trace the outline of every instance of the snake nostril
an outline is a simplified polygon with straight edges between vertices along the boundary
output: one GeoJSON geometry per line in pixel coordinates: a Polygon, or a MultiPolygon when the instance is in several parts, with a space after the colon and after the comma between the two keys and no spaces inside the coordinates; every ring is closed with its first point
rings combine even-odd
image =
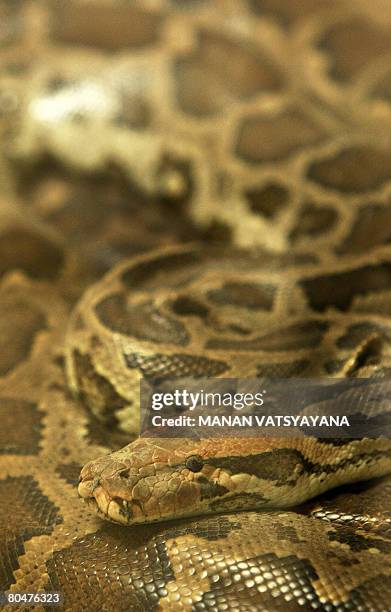
{"type": "Polygon", "coordinates": [[[120,476],[122,478],[129,478],[130,472],[130,471],[129,467],[118,472],[118,476],[120,476]]]}

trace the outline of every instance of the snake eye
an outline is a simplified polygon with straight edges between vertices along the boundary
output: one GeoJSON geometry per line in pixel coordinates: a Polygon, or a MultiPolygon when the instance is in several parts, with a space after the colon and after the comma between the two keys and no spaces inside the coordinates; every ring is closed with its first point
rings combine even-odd
{"type": "Polygon", "coordinates": [[[198,472],[202,470],[203,464],[203,460],[200,456],[196,455],[194,455],[187,458],[185,463],[186,467],[192,471],[193,472],[198,472]]]}

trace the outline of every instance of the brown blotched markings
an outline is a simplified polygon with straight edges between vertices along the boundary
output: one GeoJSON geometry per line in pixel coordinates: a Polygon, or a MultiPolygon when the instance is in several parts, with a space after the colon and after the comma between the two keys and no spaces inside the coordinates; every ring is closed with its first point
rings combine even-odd
{"type": "Polygon", "coordinates": [[[337,339],[336,343],[338,348],[345,349],[353,349],[367,338],[374,337],[378,337],[383,339],[387,342],[391,342],[391,331],[385,326],[367,321],[364,321],[356,323],[349,326],[345,333],[337,339]]]}
{"type": "MultiPolygon", "coordinates": [[[[382,363],[382,357],[383,351],[389,343],[387,336],[382,334],[379,327],[375,332],[375,327],[368,323],[368,327],[364,326],[359,332],[344,345],[344,340],[347,336],[341,337],[337,342],[337,346],[348,349],[347,357],[331,359],[324,363],[325,371],[330,374],[342,373],[347,377],[354,377],[358,378],[363,375],[363,368],[371,367],[374,376],[384,376],[387,369],[382,363]],[[368,331],[372,328],[372,334],[368,331]],[[352,350],[355,351],[352,358],[352,350]]],[[[360,323],[356,326],[360,329],[360,323]]]]}
{"type": "Polygon", "coordinates": [[[186,345],[189,340],[189,336],[184,325],[179,321],[164,314],[150,302],[145,302],[141,304],[128,304],[124,294],[117,293],[101,300],[95,307],[95,311],[100,321],[110,330],[139,339],[152,341],[158,343],[166,343],[180,345],[186,345]]]}
{"type": "Polygon", "coordinates": [[[30,303],[28,299],[21,296],[19,290],[13,295],[12,290],[2,291],[0,306],[0,337],[1,341],[0,362],[0,375],[5,375],[15,368],[17,365],[27,359],[30,354],[34,340],[40,331],[47,329],[47,321],[45,316],[39,308],[35,304],[30,303]]]}
{"type": "Polygon", "coordinates": [[[194,611],[202,611],[213,606],[217,609],[221,602],[234,609],[254,609],[246,606],[248,602],[256,601],[258,593],[262,591],[262,610],[280,610],[319,609],[334,610],[341,612],[352,610],[368,609],[379,610],[387,609],[387,599],[380,593],[382,581],[389,579],[386,574],[366,581],[361,585],[350,592],[347,599],[339,604],[325,603],[314,585],[319,584],[319,576],[309,559],[291,555],[280,557],[273,553],[248,558],[243,562],[229,564],[222,575],[220,580],[214,580],[211,584],[211,589],[204,594],[200,602],[196,602],[193,606],[194,611]],[[235,581],[246,586],[239,593],[235,588],[235,581]],[[373,593],[379,592],[379,597],[374,597],[373,593]],[[260,567],[259,572],[253,570],[260,567]]]}
{"type": "Polygon", "coordinates": [[[326,134],[310,117],[299,109],[292,108],[279,113],[278,118],[257,114],[244,119],[238,133],[235,153],[249,163],[272,162],[291,155],[298,150],[317,144],[325,139],[326,134]]]}
{"type": "Polygon", "coordinates": [[[74,461],[69,463],[62,463],[57,466],[56,471],[60,476],[62,478],[69,484],[76,486],[79,480],[80,472],[82,466],[74,461]]]}
{"type": "Polygon", "coordinates": [[[292,485],[296,483],[297,478],[307,470],[307,461],[304,457],[301,452],[295,449],[275,449],[275,450],[254,455],[248,454],[240,456],[232,456],[209,458],[204,463],[225,470],[232,474],[241,474],[239,473],[254,475],[261,479],[275,481],[277,485],[292,485]]]}
{"type": "Polygon", "coordinates": [[[106,5],[96,1],[84,4],[71,0],[65,3],[59,2],[54,3],[51,35],[54,41],[73,44],[90,46],[113,52],[121,48],[132,48],[139,49],[156,43],[159,39],[160,26],[162,20],[158,13],[153,13],[136,6],[117,5],[115,11],[110,5],[106,5]]]}
{"type": "Polygon", "coordinates": [[[279,212],[287,207],[289,199],[289,192],[287,188],[276,183],[268,183],[264,186],[259,188],[255,187],[247,190],[244,194],[251,211],[266,218],[273,219],[279,212]]]}
{"type": "Polygon", "coordinates": [[[383,263],[361,266],[351,270],[338,272],[333,274],[319,276],[300,281],[300,284],[303,288],[308,299],[310,305],[315,311],[322,312],[326,311],[330,307],[335,307],[342,311],[347,311],[352,304],[356,296],[360,296],[379,291],[390,289],[391,283],[391,265],[388,261],[383,263]]]}
{"type": "Polygon", "coordinates": [[[391,236],[391,204],[387,202],[387,205],[368,205],[361,208],[358,212],[354,223],[348,235],[336,250],[338,254],[356,253],[360,254],[376,246],[389,243],[391,236]]]}
{"type": "Polygon", "coordinates": [[[362,16],[354,15],[334,24],[330,24],[323,33],[318,43],[319,48],[328,56],[327,66],[330,77],[341,83],[347,84],[359,76],[361,71],[367,69],[369,63],[373,62],[389,53],[390,35],[386,22],[375,20],[367,20],[362,16]]]}
{"type": "Polygon", "coordinates": [[[60,246],[43,234],[30,228],[19,226],[21,227],[14,227],[4,230],[0,233],[0,276],[13,269],[18,268],[25,271],[32,278],[51,280],[55,280],[61,271],[64,262],[65,256],[60,246]]]}
{"type": "Polygon", "coordinates": [[[308,203],[303,208],[299,216],[296,224],[290,233],[290,239],[293,244],[300,243],[301,238],[305,242],[309,236],[314,237],[329,232],[334,227],[338,220],[338,216],[335,210],[331,207],[318,205],[318,206],[308,203]]]}
{"type": "Polygon", "coordinates": [[[204,476],[199,476],[197,480],[197,484],[199,485],[201,493],[200,498],[201,500],[208,499],[215,499],[216,497],[223,496],[229,493],[229,489],[210,480],[204,476]]]}
{"type": "Polygon", "coordinates": [[[5,2],[0,5],[0,18],[1,22],[6,24],[6,27],[1,28],[0,35],[0,48],[4,48],[17,42],[24,36],[27,25],[23,8],[24,3],[20,0],[16,0],[13,2],[5,2]]]}
{"type": "MultiPolygon", "coordinates": [[[[83,285],[81,289],[100,277],[120,261],[149,250],[177,243],[186,237],[195,240],[198,235],[197,230],[189,220],[178,214],[175,206],[161,206],[156,200],[152,200],[129,182],[125,171],[113,163],[103,172],[96,171],[93,176],[73,173],[72,169],[63,167],[60,163],[46,157],[34,163],[33,170],[28,171],[23,167],[17,167],[18,188],[20,196],[28,201],[29,205],[54,235],[61,236],[61,247],[74,263],[75,259],[81,267],[83,285]]],[[[141,121],[140,109],[136,112],[133,102],[123,99],[125,92],[121,100],[119,113],[112,121],[127,122],[127,127],[118,128],[124,131],[130,129],[129,122],[141,121]]],[[[69,95],[71,85],[53,69],[54,74],[49,76],[48,86],[66,88],[63,94],[59,92],[58,97],[69,95]]],[[[56,260],[45,244],[50,239],[43,235],[41,252],[46,255],[46,260],[42,262],[41,275],[55,265],[56,260]]],[[[25,250],[17,249],[18,257],[25,260],[37,269],[39,250],[31,248],[25,250]]],[[[17,252],[3,252],[0,238],[0,265],[6,261],[12,267],[17,252]]],[[[26,231],[32,232],[27,223],[21,226],[22,234],[21,241],[26,231]]],[[[171,160],[163,160],[165,164],[173,164],[171,160]]]]}
{"type": "Polygon", "coordinates": [[[228,515],[219,517],[210,516],[208,519],[195,519],[190,521],[184,520],[179,521],[176,525],[169,525],[168,530],[170,539],[184,534],[191,534],[201,539],[211,542],[216,542],[222,539],[226,539],[230,533],[241,531],[241,519],[240,515],[228,515]]]}
{"type": "MultiPolygon", "coordinates": [[[[212,517],[206,519],[180,520],[175,524],[145,526],[143,530],[135,528],[122,529],[113,525],[107,525],[96,532],[75,540],[70,546],[54,553],[47,562],[48,578],[46,590],[61,590],[69,603],[79,610],[82,598],[83,606],[105,606],[122,610],[137,609],[145,612],[159,609],[164,601],[172,610],[185,588],[193,610],[237,608],[260,601],[268,609],[302,609],[305,605],[319,610],[325,605],[340,612],[372,606],[374,610],[387,609],[387,598],[382,584],[388,579],[386,573],[365,579],[358,587],[348,590],[342,603],[333,605],[329,590],[322,592],[323,576],[319,574],[319,566],[308,556],[301,557],[307,531],[301,528],[307,519],[298,517],[289,521],[275,512],[270,529],[278,532],[279,552],[265,552],[262,541],[268,539],[269,534],[261,515],[247,514],[212,517]],[[239,561],[232,557],[232,552],[239,537],[241,554],[239,561]],[[257,534],[263,534],[262,538],[253,538],[251,529],[245,528],[249,518],[257,534]],[[193,589],[184,578],[188,572],[196,577],[193,589]],[[114,578],[120,588],[121,598],[111,586],[114,578]],[[89,560],[81,568],[80,559],[89,560]],[[286,552],[290,543],[294,552],[286,552]],[[183,552],[183,556],[178,556],[178,546],[183,552]],[[196,569],[203,573],[203,580],[196,569]]],[[[344,567],[348,567],[352,559],[351,553],[342,554],[338,548],[334,563],[340,564],[343,557],[344,567]]],[[[358,557],[356,563],[359,569],[365,561],[358,557]]],[[[319,543],[320,550],[324,545],[322,539],[319,543]]]]}
{"type": "Polygon", "coordinates": [[[326,373],[331,375],[340,372],[344,371],[344,369],[349,360],[348,356],[347,358],[343,359],[333,359],[329,360],[324,363],[324,368],[326,373]]]}
{"type": "Polygon", "coordinates": [[[320,342],[325,332],[329,327],[329,323],[325,321],[305,320],[277,330],[263,336],[250,340],[234,340],[221,338],[208,340],[206,344],[206,348],[215,349],[245,351],[259,350],[270,351],[291,351],[301,349],[316,347],[320,342]]]}
{"type": "Polygon", "coordinates": [[[2,563],[0,565],[0,589],[5,592],[15,581],[14,572],[19,568],[19,557],[25,553],[25,543],[35,536],[50,535],[57,524],[63,521],[58,508],[42,492],[32,476],[28,475],[21,477],[8,477],[0,481],[0,551],[2,563]]]}
{"type": "Polygon", "coordinates": [[[160,287],[175,286],[180,286],[193,279],[200,270],[202,265],[206,259],[206,254],[199,251],[194,252],[184,251],[180,253],[163,254],[135,264],[130,266],[121,273],[121,280],[126,287],[132,290],[137,289],[152,290],[160,287]]]}
{"type": "Polygon", "coordinates": [[[296,585],[296,600],[310,605],[320,601],[312,584],[318,577],[309,560],[305,559],[300,559],[293,554],[282,558],[272,553],[255,556],[236,563],[228,564],[221,576],[220,580],[211,581],[210,590],[204,593],[200,601],[195,603],[193,607],[195,612],[202,611],[206,609],[217,609],[222,601],[233,609],[247,609],[247,602],[256,602],[258,591],[264,593],[263,610],[295,610],[289,603],[294,597],[290,596],[296,585]],[[246,586],[238,593],[234,585],[238,582],[246,586]],[[253,568],[263,568],[258,572],[253,568]],[[278,578],[279,591],[276,587],[278,578]],[[288,599],[283,596],[288,594],[288,599]]]}
{"type": "Polygon", "coordinates": [[[375,549],[385,554],[391,554],[391,541],[379,538],[375,532],[374,537],[369,534],[362,535],[357,532],[357,525],[344,525],[334,524],[333,527],[334,527],[333,531],[329,533],[329,538],[331,542],[337,542],[343,545],[347,545],[354,552],[371,549],[375,549]]]}
{"type": "Polygon", "coordinates": [[[152,111],[146,100],[141,97],[137,98],[132,97],[124,91],[121,97],[122,106],[121,110],[115,118],[114,123],[119,126],[133,130],[145,130],[149,125],[152,119],[152,111]]]}
{"type": "Polygon", "coordinates": [[[147,530],[143,533],[138,530],[123,530],[115,526],[107,525],[96,532],[78,539],[68,547],[60,551],[55,551],[47,562],[48,590],[58,590],[62,592],[66,601],[74,603],[75,609],[85,608],[106,610],[110,608],[118,610],[155,610],[160,598],[166,594],[166,585],[175,579],[165,540],[161,537],[156,529],[147,530]],[[117,584],[122,599],[118,602],[118,591],[112,584],[117,584]]]}
{"type": "Polygon", "coordinates": [[[288,3],[283,0],[250,0],[251,9],[255,14],[265,18],[271,19],[283,27],[288,30],[294,27],[297,21],[310,17],[314,17],[317,8],[323,8],[332,6],[331,11],[335,8],[336,3],[332,0],[299,0],[292,0],[288,3]]]}
{"type": "Polygon", "coordinates": [[[203,320],[207,320],[210,309],[203,303],[198,299],[184,295],[180,295],[174,299],[170,306],[173,312],[179,316],[196,316],[203,320]]]}
{"type": "Polygon", "coordinates": [[[15,454],[28,455],[30,454],[37,455],[40,449],[39,444],[42,438],[43,420],[44,412],[40,411],[36,403],[24,400],[0,396],[0,411],[2,422],[0,429],[0,454],[15,454]]]}
{"type": "Polygon", "coordinates": [[[129,401],[120,396],[109,380],[97,372],[92,363],[90,356],[75,350],[73,353],[73,362],[77,379],[78,391],[82,400],[95,416],[103,420],[109,426],[116,426],[118,422],[116,414],[119,410],[129,403],[129,401]]]}
{"type": "Polygon", "coordinates": [[[377,503],[380,499],[384,501],[384,506],[388,508],[391,492],[391,482],[386,478],[347,485],[341,489],[337,489],[308,502],[302,507],[303,511],[319,520],[335,525],[349,526],[353,532],[359,529],[364,533],[382,536],[389,539],[391,534],[391,516],[388,510],[384,513],[378,513],[377,503]]]}
{"type": "Polygon", "coordinates": [[[267,56],[258,48],[250,44],[244,45],[234,39],[205,29],[198,32],[196,49],[189,55],[184,55],[174,62],[174,81],[176,88],[176,96],[179,106],[185,113],[198,117],[212,116],[223,110],[226,105],[228,99],[244,99],[252,97],[263,90],[270,91],[281,89],[282,80],[277,66],[272,64],[267,56]],[[228,59],[234,56],[236,60],[234,64],[228,59]]]}
{"type": "MultiPolygon", "coordinates": [[[[82,593],[84,606],[114,607],[124,611],[128,609],[157,610],[164,600],[173,609],[177,600],[174,595],[187,585],[182,579],[188,570],[198,578],[190,595],[192,610],[217,609],[245,607],[250,602],[257,602],[262,592],[262,605],[268,609],[298,609],[308,605],[319,609],[326,604],[318,587],[322,584],[317,565],[308,557],[302,558],[299,552],[306,543],[296,535],[300,525],[299,518],[295,529],[276,513],[273,521],[281,546],[279,552],[264,552],[261,542],[264,538],[250,540],[252,532],[241,528],[249,515],[236,515],[181,521],[176,524],[147,526],[142,530],[135,528],[122,529],[113,525],[107,525],[95,533],[77,539],[67,548],[55,552],[47,562],[48,577],[47,590],[61,590],[66,598],[75,608],[80,607],[82,593]],[[238,561],[232,557],[232,547],[238,536],[241,540],[242,555],[238,561]],[[111,586],[116,575],[121,591],[121,600],[111,586]],[[206,581],[201,584],[196,568],[206,571],[206,581]],[[286,553],[287,543],[294,543],[294,553],[286,553]],[[183,557],[178,558],[178,545],[183,551],[183,557]],[[81,568],[80,559],[89,560],[81,568]],[[227,551],[226,555],[223,563],[220,556],[227,551]]],[[[387,576],[381,575],[363,581],[359,586],[347,592],[343,603],[334,606],[330,600],[330,608],[342,612],[371,605],[374,610],[387,609],[384,588],[379,588],[387,576]]],[[[253,516],[257,533],[269,537],[264,531],[266,525],[259,517],[253,516]]],[[[345,554],[346,567],[351,559],[345,554]]],[[[338,551],[336,562],[342,557],[338,551]]],[[[361,558],[357,562],[360,568],[361,558]]]]}
{"type": "Polygon", "coordinates": [[[277,289],[271,285],[241,282],[226,282],[221,288],[208,291],[207,296],[209,300],[217,304],[226,305],[231,305],[256,310],[267,310],[271,311],[273,306],[273,300],[277,289]]]}
{"type": "MultiPolygon", "coordinates": [[[[299,478],[307,474],[331,474],[343,469],[348,465],[354,467],[365,462],[370,462],[383,457],[391,457],[391,450],[375,450],[365,453],[355,453],[351,458],[343,459],[335,464],[314,462],[308,459],[298,450],[291,448],[287,449],[282,448],[258,454],[253,454],[209,458],[205,460],[205,464],[226,470],[231,474],[249,474],[261,479],[273,481],[276,486],[294,486],[299,478]]],[[[350,439],[335,441],[335,446],[349,445],[350,439]]],[[[328,444],[328,439],[320,442],[328,444]]]]}
{"type": "MultiPolygon", "coordinates": [[[[311,461],[296,449],[281,449],[276,454],[258,451],[258,455],[249,456],[242,447],[239,451],[227,452],[227,457],[212,456],[205,458],[202,474],[191,468],[183,458],[182,450],[176,447],[176,456],[172,464],[165,455],[154,459],[159,466],[159,474],[153,475],[161,483],[168,481],[171,473],[180,474],[187,468],[193,473],[183,487],[184,497],[177,500],[176,511],[179,517],[183,505],[190,501],[190,511],[197,512],[196,503],[200,504],[200,511],[219,512],[261,508],[273,503],[267,487],[274,488],[277,497],[281,486],[288,496],[303,489],[311,476],[316,479],[319,490],[350,472],[352,475],[362,473],[366,461],[374,463],[368,465],[368,469],[377,464],[380,454],[373,453],[361,454],[356,450],[353,461],[346,459],[346,453],[341,452],[341,460],[319,464],[311,455],[311,461]],[[265,491],[232,490],[224,480],[241,483],[243,473],[245,482],[252,476],[254,481],[264,482],[265,491]],[[209,470],[223,473],[223,479],[215,481],[209,477],[209,470]]],[[[143,306],[150,291],[150,304],[155,305],[155,297],[161,286],[167,290],[158,306],[159,313],[169,313],[169,319],[174,318],[191,331],[195,328],[207,330],[206,342],[217,332],[207,324],[214,314],[213,308],[216,303],[202,291],[197,292],[198,280],[212,271],[210,289],[220,298],[219,290],[228,284],[234,302],[239,293],[238,284],[248,283],[249,273],[242,280],[239,267],[236,271],[234,256],[226,267],[228,280],[221,282],[220,268],[214,268],[214,262],[206,258],[201,266],[199,255],[197,263],[182,267],[180,259],[169,259],[168,272],[159,269],[158,258],[136,262],[135,268],[139,267],[143,306]],[[189,290],[182,284],[179,279],[186,279],[189,290]]],[[[198,354],[191,355],[192,345],[187,346],[188,353],[169,353],[173,349],[169,346],[156,353],[151,353],[150,345],[135,341],[121,346],[121,355],[127,367],[131,369],[138,368],[144,376],[157,377],[173,376],[186,373],[205,375],[205,369],[209,374],[211,360],[198,354]]],[[[259,339],[264,350],[295,351],[299,346],[306,349],[317,348],[333,322],[319,317],[294,318],[294,322],[276,325],[259,339]]],[[[125,501],[122,493],[125,489],[133,492],[130,468],[128,479],[114,477],[101,475],[100,485],[103,492],[109,491],[113,501],[111,508],[115,520],[123,520],[124,524],[130,525],[140,517],[137,494],[133,504],[125,501]]],[[[260,309],[250,307],[260,305],[264,297],[258,289],[268,285],[258,281],[255,275],[255,281],[246,295],[246,316],[258,316],[260,309]]],[[[108,295],[119,279],[123,281],[123,274],[133,270],[122,266],[108,277],[108,295]]],[[[164,487],[157,486],[150,498],[150,503],[163,507],[166,502],[160,495],[164,487]]],[[[130,305],[137,303],[137,282],[126,297],[130,305]]],[[[225,328],[224,332],[216,336],[216,340],[232,342],[225,328]]],[[[142,452],[138,446],[129,460],[141,460],[142,452]]],[[[235,346],[234,351],[245,346],[247,341],[242,337],[235,346]]],[[[166,516],[152,511],[149,518],[153,521],[166,516]]],[[[327,456],[326,445],[318,441],[319,451],[327,456]]],[[[225,361],[212,360],[219,369],[226,367],[225,361]]],[[[149,517],[144,508],[142,521],[149,517]]],[[[251,349],[258,350],[258,345],[250,345],[251,349]]],[[[346,442],[335,444],[336,449],[346,442]]],[[[156,453],[162,452],[162,443],[156,453]]],[[[118,457],[118,461],[123,461],[124,455],[118,457]]],[[[178,486],[173,478],[172,485],[178,486]]],[[[147,460],[146,469],[151,466],[147,460]]],[[[175,519],[175,513],[168,517],[175,519]]],[[[224,346],[220,354],[224,355],[224,346]]]]}
{"type": "Polygon", "coordinates": [[[304,376],[305,371],[312,363],[307,359],[302,359],[300,360],[295,360],[287,362],[270,362],[257,365],[256,377],[275,378],[286,378],[298,376],[304,376]]]}
{"type": "Polygon", "coordinates": [[[147,378],[157,379],[162,378],[166,379],[172,377],[190,376],[195,378],[210,377],[217,376],[229,370],[230,366],[225,362],[207,358],[203,356],[177,353],[169,355],[161,354],[157,353],[153,355],[144,355],[141,353],[133,353],[124,355],[127,367],[131,369],[139,368],[143,375],[147,378]]]}
{"type": "Polygon", "coordinates": [[[65,600],[76,609],[86,605],[90,609],[114,609],[124,611],[136,609],[144,612],[157,610],[159,601],[169,594],[168,584],[174,582],[176,578],[174,571],[171,547],[178,537],[193,538],[195,548],[203,558],[205,554],[205,543],[224,542],[230,533],[241,530],[240,516],[218,517],[211,517],[207,520],[181,521],[175,524],[145,526],[142,530],[130,527],[126,529],[113,525],[107,524],[94,533],[78,538],[63,550],[55,551],[46,563],[48,576],[47,590],[60,590],[64,595],[65,600]],[[119,586],[121,595],[118,600],[118,590],[112,587],[113,583],[119,586]]]}
{"type": "Polygon", "coordinates": [[[389,181],[391,170],[391,150],[375,149],[369,145],[365,147],[350,147],[329,158],[314,162],[310,165],[307,174],[308,178],[319,183],[325,187],[349,194],[371,191],[381,187],[389,181]]]}
{"type": "Polygon", "coordinates": [[[209,507],[212,512],[223,512],[236,511],[261,508],[270,501],[266,496],[261,493],[247,492],[240,492],[236,493],[229,493],[220,499],[215,498],[210,502],[209,507]]]}

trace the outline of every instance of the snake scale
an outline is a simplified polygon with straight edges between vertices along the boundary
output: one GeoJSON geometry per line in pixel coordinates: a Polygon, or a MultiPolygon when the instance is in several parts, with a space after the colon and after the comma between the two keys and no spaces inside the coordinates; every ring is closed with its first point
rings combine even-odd
{"type": "Polygon", "coordinates": [[[390,444],[387,439],[334,441],[312,439],[134,440],[138,424],[138,385],[141,377],[186,375],[228,377],[388,377],[391,371],[391,11],[387,0],[146,0],[142,2],[123,0],[0,0],[0,276],[0,591],[61,591],[64,610],[131,610],[242,611],[307,610],[385,612],[391,604],[390,481],[390,444]]]}

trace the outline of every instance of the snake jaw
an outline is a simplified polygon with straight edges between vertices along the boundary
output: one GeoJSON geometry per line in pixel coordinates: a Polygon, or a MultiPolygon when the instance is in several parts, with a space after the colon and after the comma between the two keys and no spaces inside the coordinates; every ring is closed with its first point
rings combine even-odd
{"type": "Polygon", "coordinates": [[[130,500],[110,493],[108,483],[104,481],[100,485],[96,480],[82,480],[79,485],[78,490],[79,496],[94,510],[107,519],[116,523],[127,525],[138,522],[144,522],[145,519],[141,504],[134,500],[130,500]]]}
{"type": "Polygon", "coordinates": [[[98,478],[86,480],[81,480],[78,487],[78,494],[87,504],[104,517],[117,523],[128,524],[134,515],[128,500],[111,495],[104,486],[101,485],[98,478]]]}
{"type": "Polygon", "coordinates": [[[130,484],[131,478],[126,480],[126,485],[121,477],[121,473],[129,471],[129,467],[122,462],[109,460],[109,457],[102,457],[97,460],[92,461],[85,465],[81,471],[78,488],[78,493],[80,497],[96,511],[107,519],[123,524],[128,524],[133,514],[130,508],[127,498],[131,489],[130,484]]]}

